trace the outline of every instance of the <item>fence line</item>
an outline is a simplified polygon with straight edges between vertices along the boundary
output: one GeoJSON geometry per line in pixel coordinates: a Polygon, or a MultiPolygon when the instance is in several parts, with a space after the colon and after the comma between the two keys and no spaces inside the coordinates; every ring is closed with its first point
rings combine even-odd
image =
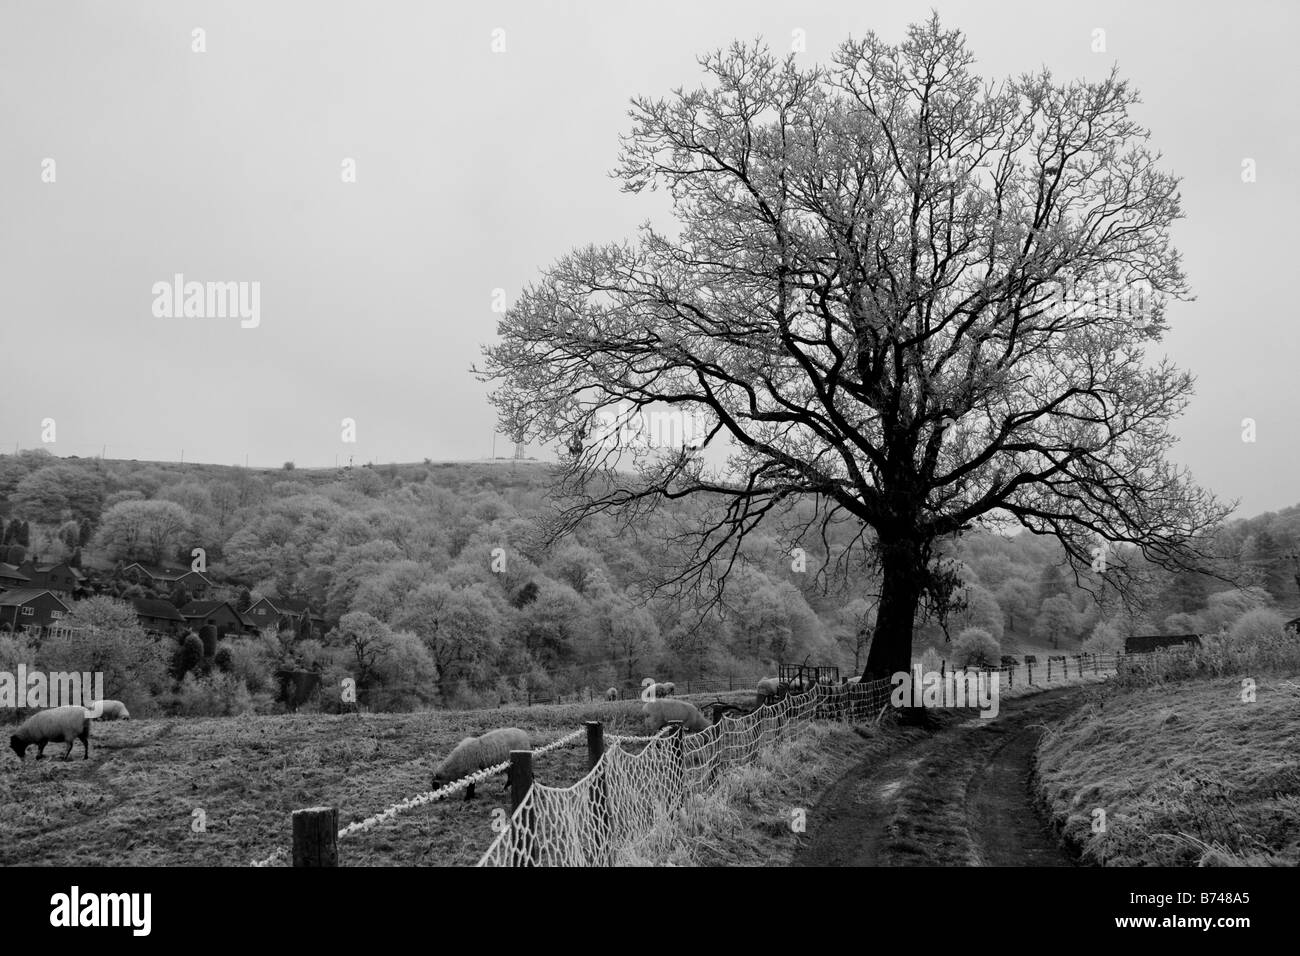
{"type": "MultiPolygon", "coordinates": [[[[364,832],[395,817],[399,814],[423,805],[444,799],[473,785],[487,780],[509,769],[509,760],[461,778],[443,787],[422,793],[398,802],[380,812],[362,820],[356,821],[338,830],[337,839],[342,840],[356,833],[364,832]]],[[[533,751],[535,757],[575,742],[585,731],[579,729],[533,751]]],[[[281,847],[265,858],[252,862],[253,867],[268,866],[289,854],[287,849],[281,847]]]]}
{"type": "MultiPolygon", "coordinates": [[[[669,728],[649,736],[605,735],[610,744],[584,778],[567,787],[550,787],[534,782],[516,807],[509,824],[493,841],[477,865],[611,865],[618,849],[648,832],[656,822],[666,818],[691,793],[702,793],[712,788],[728,768],[749,762],[777,741],[800,732],[814,720],[863,721],[875,719],[889,704],[895,687],[889,679],[869,683],[817,684],[804,694],[786,696],[742,716],[725,715],[702,732],[687,735],[669,728]],[[623,744],[645,744],[638,753],[624,749],[623,744]]],[[[1071,661],[1078,680],[1088,675],[1109,676],[1125,665],[1154,655],[1053,655],[1043,660],[980,670],[1003,677],[1007,687],[1045,686],[1070,680],[1071,661]]],[[[510,769],[509,761],[473,773],[441,788],[406,798],[378,813],[337,830],[338,840],[368,830],[410,810],[445,798],[510,769]]],[[[575,742],[585,731],[580,728],[531,752],[535,757],[575,742]]],[[[283,847],[251,865],[266,867],[289,854],[283,847]]]]}
{"type": "MultiPolygon", "coordinates": [[[[740,717],[728,715],[702,732],[686,735],[677,726],[675,733],[644,738],[608,737],[612,743],[584,778],[565,788],[534,783],[515,810],[508,826],[493,841],[480,860],[478,866],[605,866],[614,864],[618,851],[643,836],[680,806],[687,795],[705,793],[714,787],[726,769],[750,762],[773,743],[801,732],[814,720],[870,720],[890,705],[895,685],[888,679],[865,684],[815,685],[805,694],[787,696],[740,717]],[[625,742],[645,742],[644,748],[633,754],[620,745],[625,742]]],[[[1021,687],[1070,682],[1068,657],[1055,655],[1040,665],[1034,662],[984,670],[1004,676],[1012,690],[1021,671],[1021,687]],[[1034,666],[1039,668],[1040,684],[1034,681],[1034,666]]],[[[1074,657],[1075,679],[1113,674],[1121,660],[1116,655],[1074,657]]]]}

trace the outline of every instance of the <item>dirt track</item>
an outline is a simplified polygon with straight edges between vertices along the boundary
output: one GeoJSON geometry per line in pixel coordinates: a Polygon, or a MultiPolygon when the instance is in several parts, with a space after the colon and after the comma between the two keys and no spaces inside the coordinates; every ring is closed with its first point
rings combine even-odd
{"type": "Polygon", "coordinates": [[[1037,813],[1029,791],[1030,761],[1045,725],[1079,704],[1083,688],[1069,687],[1005,701],[997,719],[974,718],[913,742],[890,756],[860,764],[829,788],[810,813],[807,840],[793,861],[795,866],[959,865],[1066,866],[1074,865],[1037,813]]]}

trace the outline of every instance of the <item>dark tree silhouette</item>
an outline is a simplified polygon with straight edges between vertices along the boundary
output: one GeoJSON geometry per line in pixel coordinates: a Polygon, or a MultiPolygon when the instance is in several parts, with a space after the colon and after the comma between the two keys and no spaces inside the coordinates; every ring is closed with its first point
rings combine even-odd
{"type": "Polygon", "coordinates": [[[506,312],[481,370],[506,429],[562,449],[561,504],[550,532],[561,535],[595,512],[632,519],[666,499],[698,496],[710,506],[673,581],[722,585],[747,534],[778,516],[799,519],[789,534],[829,540],[844,520],[862,528],[826,562],[842,570],[847,555],[864,552],[879,566],[880,602],[864,677],[908,669],[915,616],[924,599],[953,592],[951,573],[936,573],[935,543],[976,526],[1015,526],[1060,539],[1082,583],[1104,547],[1106,583],[1123,591],[1142,567],[1189,568],[1207,559],[1209,533],[1228,511],[1165,457],[1174,439],[1167,428],[1192,393],[1192,376],[1143,353],[1164,332],[1167,300],[1188,294],[1169,229],[1181,213],[1177,180],[1159,169],[1145,131],[1128,114],[1138,95],[1114,73],[1099,82],[1058,83],[1043,72],[988,85],[973,74],[963,36],[931,18],[895,47],[872,35],[842,44],[829,66],[805,68],[755,45],[736,45],[700,59],[709,85],[661,99],[636,99],[616,174],[628,193],[662,187],[671,197],[679,229],[675,237],[646,224],[635,241],[579,249],[561,259],[506,312]],[[694,423],[689,441],[646,441],[647,417],[667,412],[694,423]]]}

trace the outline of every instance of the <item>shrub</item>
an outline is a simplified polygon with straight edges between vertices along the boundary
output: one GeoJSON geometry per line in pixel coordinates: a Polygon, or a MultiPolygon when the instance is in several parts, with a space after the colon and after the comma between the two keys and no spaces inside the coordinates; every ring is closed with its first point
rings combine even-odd
{"type": "Polygon", "coordinates": [[[999,644],[988,631],[981,628],[971,627],[962,631],[953,643],[953,656],[955,666],[961,668],[972,666],[985,667],[995,667],[999,665],[1001,649],[999,644]]]}
{"type": "Polygon", "coordinates": [[[180,679],[194,671],[201,666],[204,660],[204,647],[203,642],[197,634],[190,632],[184,636],[176,652],[173,663],[173,674],[180,679]]]}
{"type": "Polygon", "coordinates": [[[218,670],[225,672],[244,683],[250,693],[258,694],[272,689],[272,660],[266,653],[266,648],[260,640],[251,638],[224,639],[214,656],[214,662],[218,670]]]}
{"type": "Polygon", "coordinates": [[[1283,639],[1285,635],[1285,623],[1282,617],[1274,611],[1262,607],[1245,612],[1231,627],[1227,641],[1230,648],[1239,652],[1261,644],[1283,639]]]}
{"type": "Polygon", "coordinates": [[[196,678],[192,673],[185,675],[174,697],[173,709],[179,716],[208,717],[237,716],[251,712],[253,708],[251,696],[242,681],[229,674],[215,673],[196,678]]]}
{"type": "Polygon", "coordinates": [[[1083,643],[1081,649],[1086,653],[1091,654],[1104,655],[1122,652],[1125,644],[1124,638],[1117,627],[1105,621],[1101,621],[1094,628],[1091,634],[1083,643]]]}

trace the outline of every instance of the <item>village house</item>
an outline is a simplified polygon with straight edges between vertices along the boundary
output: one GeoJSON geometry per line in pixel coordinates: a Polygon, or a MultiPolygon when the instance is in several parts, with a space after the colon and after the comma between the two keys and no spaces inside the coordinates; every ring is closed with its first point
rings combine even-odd
{"type": "Polygon", "coordinates": [[[257,629],[255,624],[237,611],[230,601],[208,601],[194,600],[182,607],[179,611],[190,627],[197,629],[206,625],[215,625],[219,636],[233,635],[238,636],[249,633],[256,633],[257,629]]]}
{"type": "Polygon", "coordinates": [[[83,577],[80,571],[66,562],[40,563],[30,559],[20,565],[18,570],[29,577],[30,583],[29,587],[50,590],[65,596],[69,596],[82,590],[83,586],[83,577]]]}
{"type": "Polygon", "coordinates": [[[324,617],[311,611],[307,601],[302,599],[286,598],[271,599],[263,597],[249,607],[244,616],[259,628],[274,626],[280,630],[298,632],[300,623],[305,615],[309,623],[310,637],[316,639],[323,638],[326,628],[324,617]]]}
{"type": "Polygon", "coordinates": [[[139,562],[135,562],[124,567],[121,572],[122,577],[135,583],[169,594],[178,584],[184,587],[191,595],[201,596],[216,585],[204,573],[187,569],[176,569],[147,565],[139,562]]]}
{"type": "Polygon", "coordinates": [[[0,631],[5,629],[19,632],[29,629],[42,629],[57,623],[70,611],[70,607],[52,590],[37,588],[20,588],[0,592],[0,631]]]}
{"type": "Polygon", "coordinates": [[[189,629],[189,623],[184,615],[171,602],[160,599],[142,599],[132,601],[140,624],[147,630],[172,635],[179,635],[189,629]]]}
{"type": "Polygon", "coordinates": [[[16,566],[8,563],[0,562],[0,591],[16,588],[30,587],[31,579],[16,566]]]}

